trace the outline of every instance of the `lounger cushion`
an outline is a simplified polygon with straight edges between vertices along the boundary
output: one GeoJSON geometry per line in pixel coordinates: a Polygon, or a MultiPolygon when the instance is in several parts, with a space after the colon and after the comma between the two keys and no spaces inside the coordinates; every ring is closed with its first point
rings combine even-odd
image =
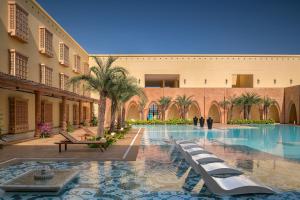
{"type": "Polygon", "coordinates": [[[204,153],[209,154],[211,153],[207,151],[200,147],[193,147],[195,148],[185,149],[184,150],[185,152],[191,156],[204,153]]]}
{"type": "Polygon", "coordinates": [[[186,144],[180,145],[182,149],[187,150],[188,149],[195,148],[199,147],[199,145],[191,143],[186,144]]]}
{"type": "Polygon", "coordinates": [[[236,169],[230,167],[224,163],[220,162],[213,162],[215,163],[199,164],[199,165],[205,172],[212,176],[217,175],[240,175],[244,173],[236,169]]]}
{"type": "Polygon", "coordinates": [[[205,154],[201,153],[203,154],[199,154],[192,156],[191,155],[191,159],[197,164],[202,164],[216,162],[224,162],[223,160],[214,155],[210,154],[205,154]]]}
{"type": "Polygon", "coordinates": [[[227,190],[232,190],[240,187],[249,186],[261,186],[246,177],[242,175],[239,176],[235,176],[224,178],[222,178],[212,177],[222,189],[227,190]]]}
{"type": "Polygon", "coordinates": [[[190,140],[178,140],[174,142],[177,144],[181,144],[190,143],[195,143],[190,140]]]}

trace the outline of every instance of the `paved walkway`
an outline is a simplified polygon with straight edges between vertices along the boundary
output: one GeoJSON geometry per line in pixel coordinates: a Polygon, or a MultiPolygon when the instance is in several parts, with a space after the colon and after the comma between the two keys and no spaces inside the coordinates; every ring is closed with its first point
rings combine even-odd
{"type": "MultiPolygon", "coordinates": [[[[65,138],[58,134],[53,136],[50,138],[40,139],[36,139],[28,141],[10,145],[4,146],[4,148],[0,150],[0,165],[4,165],[8,164],[12,162],[23,160],[49,160],[53,159],[70,160],[89,160],[98,161],[117,160],[121,160],[132,161],[136,160],[139,148],[140,140],[143,133],[143,129],[133,129],[126,134],[124,139],[121,139],[116,143],[108,148],[105,152],[101,152],[99,148],[90,148],[85,145],[68,145],[68,151],[65,152],[64,149],[60,154],[58,151],[58,145],[53,144],[65,138]]],[[[84,132],[81,128],[72,133],[72,136],[79,139],[84,132]]],[[[96,127],[90,127],[89,129],[94,132],[96,132],[96,127]]]]}

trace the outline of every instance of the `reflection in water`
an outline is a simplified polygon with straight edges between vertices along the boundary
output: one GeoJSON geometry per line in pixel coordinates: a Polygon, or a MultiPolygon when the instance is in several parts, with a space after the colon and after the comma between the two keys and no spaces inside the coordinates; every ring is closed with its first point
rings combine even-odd
{"type": "Polygon", "coordinates": [[[247,171],[252,172],[253,172],[253,169],[254,165],[253,167],[254,163],[253,160],[245,160],[237,159],[236,162],[236,167],[239,168],[240,168],[247,171]]]}
{"type": "MultiPolygon", "coordinates": [[[[211,151],[221,158],[225,159],[228,165],[237,167],[252,179],[272,187],[279,190],[279,193],[270,196],[266,195],[249,195],[224,198],[229,199],[300,199],[300,192],[299,194],[300,183],[299,162],[290,160],[290,157],[299,158],[298,154],[292,151],[300,147],[293,142],[299,141],[298,128],[293,130],[295,135],[285,136],[284,133],[289,127],[274,126],[270,128],[262,127],[251,130],[208,131],[194,128],[191,126],[153,126],[145,131],[142,143],[143,144],[140,148],[137,161],[126,162],[122,161],[92,162],[49,162],[50,168],[61,169],[80,169],[79,179],[73,181],[58,195],[50,196],[45,194],[23,193],[0,193],[0,199],[96,199],[209,199],[214,199],[219,198],[209,192],[202,179],[195,171],[191,169],[187,163],[176,149],[172,142],[172,138],[191,139],[201,139],[201,144],[205,143],[207,150],[211,151]],[[287,145],[283,146],[283,142],[292,143],[292,148],[287,145]],[[281,157],[276,154],[284,155],[281,157]],[[159,133],[163,130],[163,134],[159,133]]],[[[0,184],[5,182],[27,171],[34,169],[44,163],[33,161],[16,164],[0,170],[0,184]]]]}

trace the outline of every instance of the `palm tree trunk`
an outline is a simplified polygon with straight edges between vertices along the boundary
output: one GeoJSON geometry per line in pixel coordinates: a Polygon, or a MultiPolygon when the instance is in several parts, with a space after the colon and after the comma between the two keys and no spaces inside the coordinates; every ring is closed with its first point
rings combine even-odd
{"type": "Polygon", "coordinates": [[[104,124],[106,108],[106,96],[104,94],[100,94],[100,98],[98,108],[98,123],[97,136],[100,137],[104,137],[104,124]]]}
{"type": "Polygon", "coordinates": [[[229,120],[232,120],[233,110],[233,106],[231,106],[230,109],[230,113],[229,120]]]}
{"type": "Polygon", "coordinates": [[[122,125],[122,107],[124,106],[120,106],[118,109],[117,125],[117,129],[121,129],[122,125]]]}
{"type": "Polygon", "coordinates": [[[144,120],[144,111],[142,109],[140,112],[140,119],[143,120],[144,120]]]}
{"type": "Polygon", "coordinates": [[[122,118],[121,127],[123,127],[124,129],[125,125],[125,110],[126,112],[124,105],[122,108],[122,118]]]}
{"type": "Polygon", "coordinates": [[[247,106],[247,118],[249,121],[250,118],[251,106],[247,106]]]}
{"type": "Polygon", "coordinates": [[[113,132],[115,127],[115,119],[117,107],[116,109],[116,103],[112,101],[111,106],[111,119],[109,132],[113,132]]]}

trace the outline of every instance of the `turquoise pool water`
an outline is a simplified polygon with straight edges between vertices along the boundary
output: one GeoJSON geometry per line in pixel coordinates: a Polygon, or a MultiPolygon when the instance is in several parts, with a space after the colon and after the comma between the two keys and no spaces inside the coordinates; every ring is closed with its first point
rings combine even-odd
{"type": "Polygon", "coordinates": [[[288,159],[294,159],[300,161],[300,127],[287,125],[256,125],[249,128],[214,129],[210,130],[191,126],[150,126],[146,127],[149,136],[144,137],[144,144],[154,144],[158,145],[167,144],[170,140],[185,139],[204,139],[225,145],[248,147],[255,150],[268,153],[288,159]]]}
{"type": "Polygon", "coordinates": [[[38,193],[0,193],[0,200],[12,199],[17,200],[26,199],[30,200],[67,199],[73,200],[106,199],[231,199],[300,199],[299,158],[299,127],[281,126],[255,126],[251,129],[234,129],[224,130],[220,129],[208,130],[199,129],[192,126],[143,126],[145,130],[139,151],[137,160],[129,162],[121,161],[92,162],[50,161],[45,162],[29,161],[19,163],[0,169],[0,183],[4,183],[14,177],[45,164],[56,169],[80,169],[79,177],[73,181],[57,195],[38,193]],[[278,194],[270,195],[247,195],[231,197],[216,197],[208,191],[200,176],[195,173],[184,160],[173,144],[173,139],[197,139],[204,145],[210,145],[210,149],[223,154],[228,158],[228,163],[244,171],[247,176],[256,180],[258,179],[277,190],[278,194]],[[256,159],[255,155],[263,152],[263,159],[256,159]],[[238,154],[238,159],[232,156],[238,154]]]}

